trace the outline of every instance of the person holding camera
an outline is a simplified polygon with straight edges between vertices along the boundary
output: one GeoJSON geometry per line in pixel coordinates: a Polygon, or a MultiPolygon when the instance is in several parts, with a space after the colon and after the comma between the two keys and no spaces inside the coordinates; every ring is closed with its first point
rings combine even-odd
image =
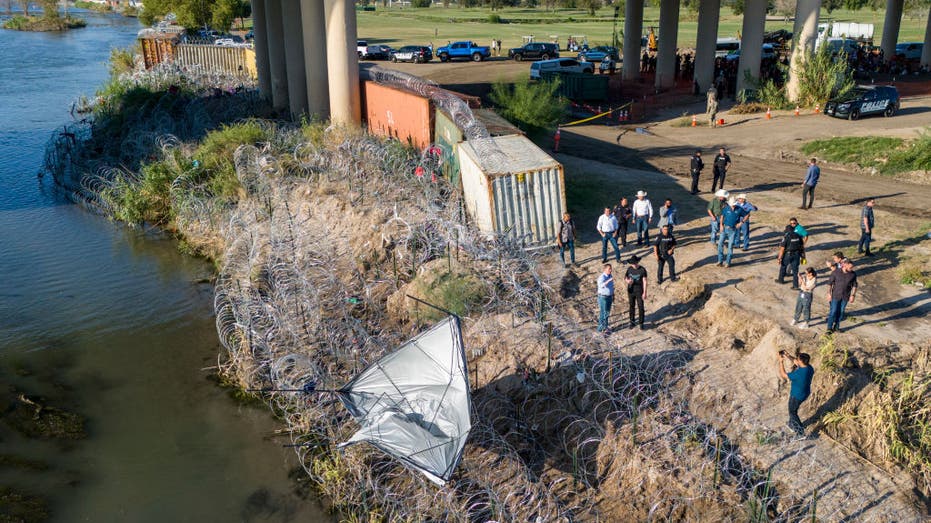
{"type": "Polygon", "coordinates": [[[794,356],[789,355],[785,350],[779,351],[778,368],[781,379],[789,381],[791,385],[788,406],[789,419],[787,425],[800,439],[805,437],[803,425],[798,415],[798,411],[802,403],[810,396],[811,386],[814,370],[810,365],[810,355],[806,353],[798,353],[794,356]],[[785,366],[786,359],[794,366],[792,371],[786,373],[785,366]]]}

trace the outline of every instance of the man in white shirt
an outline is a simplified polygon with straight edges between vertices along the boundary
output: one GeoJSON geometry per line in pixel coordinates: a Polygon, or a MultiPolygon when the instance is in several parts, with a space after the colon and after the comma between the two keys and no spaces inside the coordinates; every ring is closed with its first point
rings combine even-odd
{"type": "Polygon", "coordinates": [[[645,242],[649,246],[649,225],[652,220],[654,211],[650,201],[646,197],[647,193],[641,190],[636,193],[637,199],[633,203],[632,210],[637,232],[637,245],[641,245],[645,242]]]}
{"type": "Polygon", "coordinates": [[[602,246],[602,263],[607,263],[607,246],[609,241],[612,244],[616,258],[616,261],[620,262],[620,250],[618,246],[617,239],[618,223],[617,219],[613,214],[610,208],[606,207],[603,214],[599,217],[596,228],[601,236],[602,246]]]}

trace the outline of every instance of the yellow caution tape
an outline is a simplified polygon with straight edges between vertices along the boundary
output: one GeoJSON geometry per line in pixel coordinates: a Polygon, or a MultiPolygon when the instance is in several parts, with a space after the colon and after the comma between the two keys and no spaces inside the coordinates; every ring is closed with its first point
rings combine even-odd
{"type": "Polygon", "coordinates": [[[603,117],[612,113],[616,111],[621,110],[633,104],[629,101],[628,103],[618,107],[596,115],[583,119],[567,123],[560,124],[559,127],[566,127],[583,123],[599,118],[603,117]]]}

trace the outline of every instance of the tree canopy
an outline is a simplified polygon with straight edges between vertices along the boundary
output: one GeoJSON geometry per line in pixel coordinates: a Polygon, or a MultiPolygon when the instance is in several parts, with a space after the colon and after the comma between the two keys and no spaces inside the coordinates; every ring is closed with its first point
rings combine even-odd
{"type": "Polygon", "coordinates": [[[251,4],[246,0],[143,0],[144,9],[140,15],[140,19],[143,24],[150,25],[156,20],[170,13],[174,13],[179,24],[190,29],[202,27],[208,25],[220,31],[229,31],[235,18],[245,17],[251,15],[251,4]]]}

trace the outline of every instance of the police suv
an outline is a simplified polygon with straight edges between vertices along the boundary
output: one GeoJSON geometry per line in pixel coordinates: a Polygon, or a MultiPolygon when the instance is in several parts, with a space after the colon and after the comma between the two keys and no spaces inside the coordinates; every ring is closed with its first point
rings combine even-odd
{"type": "Polygon", "coordinates": [[[830,100],[825,106],[824,114],[831,116],[853,120],[857,120],[860,116],[874,114],[882,114],[887,117],[893,116],[899,110],[899,95],[896,88],[891,86],[875,86],[871,87],[856,87],[842,97],[830,100]]]}

